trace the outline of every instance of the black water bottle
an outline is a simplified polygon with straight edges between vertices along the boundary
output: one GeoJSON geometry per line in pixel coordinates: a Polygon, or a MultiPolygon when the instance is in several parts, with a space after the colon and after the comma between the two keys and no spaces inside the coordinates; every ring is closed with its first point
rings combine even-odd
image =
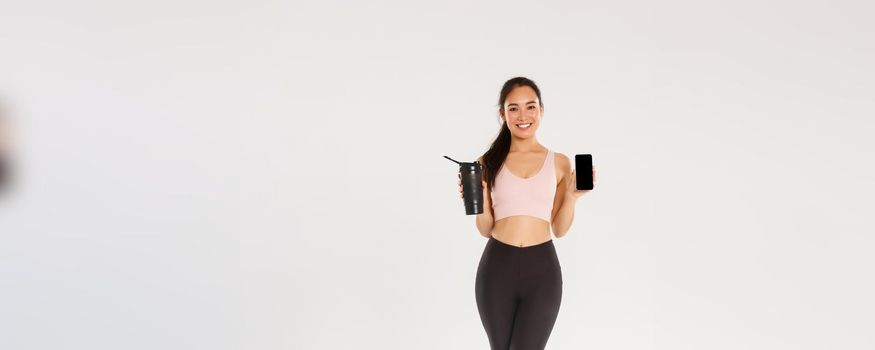
{"type": "Polygon", "coordinates": [[[483,197],[482,174],[482,166],[478,161],[470,162],[460,162],[456,161],[451,158],[443,156],[459,164],[459,170],[463,191],[463,196],[466,215],[474,215],[483,213],[483,197]]]}

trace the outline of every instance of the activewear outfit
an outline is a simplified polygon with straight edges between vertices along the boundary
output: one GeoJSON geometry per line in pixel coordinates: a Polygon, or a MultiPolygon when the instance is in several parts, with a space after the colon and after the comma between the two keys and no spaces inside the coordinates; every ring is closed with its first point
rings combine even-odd
{"type": "MultiPolygon", "coordinates": [[[[545,347],[558,315],[562,296],[562,279],[561,268],[552,239],[542,243],[525,247],[514,246],[490,237],[486,244],[478,266],[475,282],[475,294],[478,311],[492,350],[541,350],[545,347]]],[[[554,153],[548,150],[546,159],[538,173],[530,178],[521,178],[511,173],[503,166],[497,175],[492,193],[492,202],[495,220],[514,215],[528,215],[550,222],[556,187],[554,153]]]]}

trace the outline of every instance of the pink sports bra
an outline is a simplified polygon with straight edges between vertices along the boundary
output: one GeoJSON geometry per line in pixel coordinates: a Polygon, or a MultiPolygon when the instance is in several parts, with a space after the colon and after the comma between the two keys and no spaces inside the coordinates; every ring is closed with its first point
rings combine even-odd
{"type": "Polygon", "coordinates": [[[520,215],[532,216],[550,222],[557,185],[554,162],[554,151],[548,150],[546,158],[540,170],[532,177],[525,179],[512,174],[503,164],[496,177],[492,194],[492,205],[494,213],[494,220],[496,221],[509,216],[520,215]]]}

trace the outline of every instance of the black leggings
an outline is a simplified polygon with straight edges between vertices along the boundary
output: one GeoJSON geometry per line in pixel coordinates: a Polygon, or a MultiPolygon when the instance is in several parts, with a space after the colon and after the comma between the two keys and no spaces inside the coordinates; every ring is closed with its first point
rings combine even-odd
{"type": "Polygon", "coordinates": [[[475,293],[478,310],[492,350],[523,350],[544,349],[556,321],[560,306],[562,294],[562,278],[560,265],[552,239],[536,245],[524,247],[513,246],[490,237],[481,256],[476,276],[475,293]]]}

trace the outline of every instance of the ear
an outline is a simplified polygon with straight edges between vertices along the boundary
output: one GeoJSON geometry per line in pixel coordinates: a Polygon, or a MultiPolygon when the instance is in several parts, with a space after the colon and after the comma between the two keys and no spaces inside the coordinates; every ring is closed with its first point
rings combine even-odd
{"type": "Polygon", "coordinates": [[[503,109],[501,108],[499,108],[499,113],[500,119],[502,122],[506,122],[506,117],[503,109]]]}

